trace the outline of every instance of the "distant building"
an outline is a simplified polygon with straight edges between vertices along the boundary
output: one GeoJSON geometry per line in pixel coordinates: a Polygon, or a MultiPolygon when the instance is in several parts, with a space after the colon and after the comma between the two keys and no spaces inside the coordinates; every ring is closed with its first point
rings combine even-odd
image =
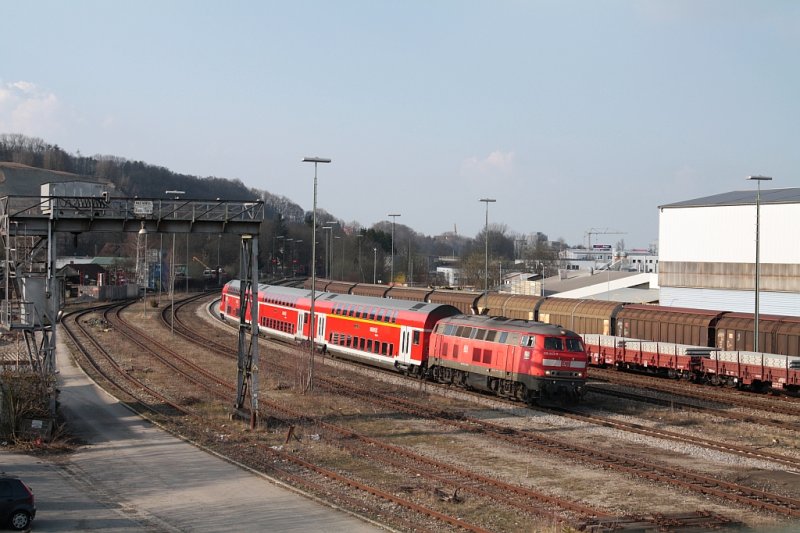
{"type": "MultiPolygon", "coordinates": [[[[731,192],[659,206],[659,280],[661,305],[754,313],[755,302],[756,189],[731,192]]],[[[796,230],[800,225],[800,188],[762,190],[760,202],[760,314],[800,316],[800,238],[796,230]]]]}
{"type": "Polygon", "coordinates": [[[564,269],[571,271],[593,271],[609,269],[620,271],[632,271],[646,273],[658,273],[658,251],[646,249],[616,250],[610,245],[593,245],[592,249],[580,248],[570,248],[560,252],[559,257],[564,269]]]}

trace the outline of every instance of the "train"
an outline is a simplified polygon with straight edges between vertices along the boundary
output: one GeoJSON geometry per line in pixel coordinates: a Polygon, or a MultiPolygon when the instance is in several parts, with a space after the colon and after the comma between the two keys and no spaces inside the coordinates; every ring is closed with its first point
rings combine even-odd
{"type": "Polygon", "coordinates": [[[800,317],[765,315],[759,317],[759,351],[754,350],[754,319],[753,314],[584,299],[575,299],[440,289],[350,283],[318,279],[316,289],[331,292],[452,305],[467,315],[514,318],[562,326],[583,336],[591,364],[616,367],[689,379],[700,382],[761,390],[780,389],[797,393],[800,388],[800,317]]]}
{"type": "MultiPolygon", "coordinates": [[[[437,382],[484,392],[532,404],[542,400],[576,402],[584,395],[588,356],[582,338],[576,332],[550,324],[526,320],[464,314],[453,305],[319,291],[314,295],[315,315],[314,343],[317,349],[331,355],[437,382]]],[[[258,333],[271,338],[298,343],[307,342],[310,334],[312,292],[307,289],[258,284],[258,333]]],[[[240,321],[241,281],[233,280],[223,286],[218,311],[222,320],[240,321]]],[[[250,306],[247,305],[244,320],[251,322],[250,306]]]]}
{"type": "MultiPolygon", "coordinates": [[[[572,299],[500,293],[488,293],[454,290],[348,283],[317,279],[317,290],[358,295],[367,295],[454,305],[465,314],[508,317],[558,324],[581,334],[599,334],[661,342],[696,345],[729,351],[750,351],[800,357],[800,317],[771,315],[759,315],[759,347],[754,347],[754,318],[752,314],[725,311],[679,308],[658,305],[625,303],[587,299],[572,299]]],[[[305,286],[310,289],[310,279],[305,286]]]]}

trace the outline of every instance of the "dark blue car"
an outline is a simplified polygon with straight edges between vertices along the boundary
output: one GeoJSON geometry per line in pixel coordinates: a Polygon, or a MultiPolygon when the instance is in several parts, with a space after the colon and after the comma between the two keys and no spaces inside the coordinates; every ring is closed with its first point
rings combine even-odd
{"type": "Polygon", "coordinates": [[[24,530],[29,529],[36,512],[33,492],[25,483],[16,477],[0,476],[0,524],[10,527],[15,530],[24,530]]]}

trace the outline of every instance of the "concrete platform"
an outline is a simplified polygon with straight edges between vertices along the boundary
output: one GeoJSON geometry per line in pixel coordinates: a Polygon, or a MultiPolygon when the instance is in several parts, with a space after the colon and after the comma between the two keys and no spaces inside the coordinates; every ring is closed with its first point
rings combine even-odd
{"type": "Polygon", "coordinates": [[[38,509],[33,531],[100,531],[104,532],[169,531],[213,532],[217,531],[332,532],[360,533],[386,530],[281,486],[264,477],[214,456],[170,435],[137,416],[94,384],[74,363],[63,346],[58,346],[57,365],[60,372],[61,406],[74,431],[89,444],[61,462],[0,450],[0,471],[19,476],[33,488],[38,509]]]}

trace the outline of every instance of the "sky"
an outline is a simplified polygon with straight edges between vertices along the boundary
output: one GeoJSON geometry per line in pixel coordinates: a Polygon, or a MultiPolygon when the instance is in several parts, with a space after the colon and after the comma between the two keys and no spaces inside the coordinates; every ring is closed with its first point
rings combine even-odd
{"type": "Polygon", "coordinates": [[[314,165],[300,162],[306,156],[330,157],[333,163],[319,165],[317,205],[338,217],[368,227],[398,212],[397,222],[429,236],[454,231],[472,238],[485,227],[487,199],[489,221],[517,234],[540,232],[573,245],[586,244],[590,228],[620,233],[592,236],[592,244],[624,242],[631,249],[658,241],[658,205],[752,187],[744,178],[757,173],[775,178],[767,188],[800,187],[800,2],[789,0],[385,0],[202,1],[0,0],[4,22],[0,38],[0,132],[38,137],[71,153],[112,155],[162,166],[179,173],[237,179],[246,185],[286,197],[308,210],[312,210],[314,165]]]}

